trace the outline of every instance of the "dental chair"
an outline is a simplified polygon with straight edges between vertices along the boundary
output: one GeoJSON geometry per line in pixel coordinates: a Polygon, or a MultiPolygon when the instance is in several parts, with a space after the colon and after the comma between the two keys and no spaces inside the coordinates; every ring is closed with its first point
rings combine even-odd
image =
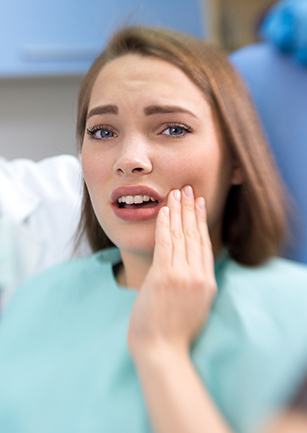
{"type": "Polygon", "coordinates": [[[281,53],[268,43],[260,43],[245,47],[231,54],[230,59],[245,81],[256,106],[263,128],[285,184],[295,203],[294,212],[296,216],[294,220],[290,222],[294,239],[282,255],[293,260],[307,264],[307,67],[300,65],[289,57],[281,53]]]}

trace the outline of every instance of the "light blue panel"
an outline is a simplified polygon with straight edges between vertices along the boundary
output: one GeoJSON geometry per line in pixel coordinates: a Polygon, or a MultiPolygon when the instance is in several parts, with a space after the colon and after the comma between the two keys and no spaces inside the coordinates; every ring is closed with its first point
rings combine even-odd
{"type": "Polygon", "coordinates": [[[119,26],[141,23],[152,25],[169,27],[190,33],[200,37],[204,36],[203,15],[199,0],[118,0],[111,2],[104,0],[50,0],[46,1],[36,0],[12,0],[3,5],[0,20],[0,50],[1,54],[0,73],[1,77],[22,76],[79,74],[86,71],[94,58],[101,50],[109,35],[119,26]]]}

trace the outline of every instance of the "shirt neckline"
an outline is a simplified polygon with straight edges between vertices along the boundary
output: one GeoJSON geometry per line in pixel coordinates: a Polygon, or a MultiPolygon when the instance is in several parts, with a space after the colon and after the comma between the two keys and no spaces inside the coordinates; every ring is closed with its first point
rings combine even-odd
{"type": "MultiPolygon", "coordinates": [[[[128,288],[119,284],[116,279],[113,270],[113,266],[119,263],[121,260],[120,250],[116,247],[108,247],[98,252],[98,258],[100,262],[103,262],[109,265],[109,276],[112,282],[114,287],[123,292],[134,293],[138,293],[138,290],[133,288],[128,288]]],[[[229,258],[229,253],[225,247],[219,254],[215,260],[214,265],[215,271],[215,275],[218,288],[222,272],[229,258]]]]}

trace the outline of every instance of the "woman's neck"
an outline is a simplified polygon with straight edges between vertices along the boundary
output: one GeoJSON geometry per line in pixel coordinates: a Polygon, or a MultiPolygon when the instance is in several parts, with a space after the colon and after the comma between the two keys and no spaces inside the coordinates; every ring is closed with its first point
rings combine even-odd
{"type": "MultiPolygon", "coordinates": [[[[152,263],[152,256],[148,255],[144,256],[144,255],[121,251],[122,263],[118,264],[115,269],[115,277],[118,284],[129,289],[139,290],[141,287],[152,263]]],[[[214,258],[217,258],[224,248],[223,244],[215,242],[212,243],[214,258]]]]}
{"type": "Polygon", "coordinates": [[[145,255],[137,252],[125,251],[121,250],[122,263],[118,265],[115,269],[115,277],[118,284],[129,289],[139,290],[143,283],[152,263],[152,254],[145,255]]]}

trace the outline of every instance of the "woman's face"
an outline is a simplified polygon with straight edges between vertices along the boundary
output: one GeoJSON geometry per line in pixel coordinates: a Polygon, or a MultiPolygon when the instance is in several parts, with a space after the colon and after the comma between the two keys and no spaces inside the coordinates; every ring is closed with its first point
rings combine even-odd
{"type": "Polygon", "coordinates": [[[170,191],[188,184],[193,187],[195,196],[205,196],[208,212],[208,223],[213,243],[218,242],[225,198],[232,181],[232,169],[229,156],[220,138],[212,112],[201,91],[180,69],[165,61],[151,57],[144,57],[134,54],[127,54],[112,61],[102,68],[92,89],[82,149],[82,162],[85,180],[97,218],[106,234],[119,249],[137,253],[152,254],[154,246],[154,233],[157,210],[164,204],[170,191]],[[118,196],[147,195],[159,199],[159,204],[137,204],[121,203],[124,208],[119,209],[118,204],[112,203],[118,196]],[[124,190],[116,191],[117,187],[140,187],[140,189],[124,190]],[[148,191],[145,187],[153,189],[148,191]]]}

